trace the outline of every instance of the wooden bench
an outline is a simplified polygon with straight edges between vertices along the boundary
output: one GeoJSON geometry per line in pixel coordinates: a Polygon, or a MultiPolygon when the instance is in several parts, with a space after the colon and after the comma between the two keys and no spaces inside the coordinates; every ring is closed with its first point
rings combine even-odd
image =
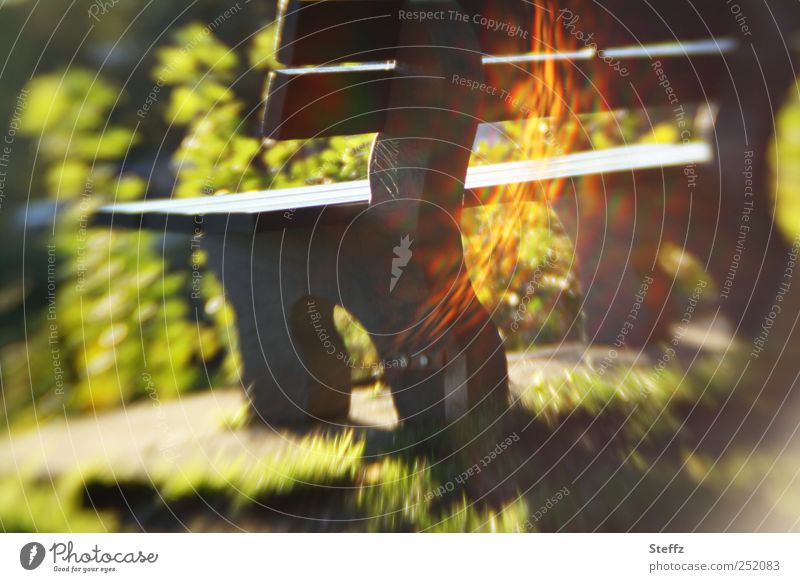
{"type": "MultiPolygon", "coordinates": [[[[554,27],[563,27],[568,46],[546,46],[528,32],[534,17],[532,3],[479,0],[403,1],[336,0],[282,2],[277,58],[287,67],[270,73],[262,137],[279,141],[376,132],[367,179],[350,183],[180,200],[155,200],[106,206],[96,220],[115,227],[204,232],[202,243],[236,313],[244,366],[242,376],[256,413],[268,424],[290,424],[314,420],[335,421],[347,415],[351,390],[347,351],[334,326],[333,308],[340,304],[361,321],[375,343],[401,420],[455,420],[468,411],[506,405],[507,367],[503,341],[485,308],[479,302],[465,268],[459,222],[464,206],[486,202],[486,187],[604,172],[656,170],[719,160],[703,178],[703,189],[712,203],[725,204],[726,190],[741,191],[741,151],[756,149],[759,176],[766,176],[765,155],[772,127],[769,104],[792,80],[758,66],[756,47],[778,56],[777,37],[744,30],[721,0],[668,1],[566,0],[542,15],[554,27]],[[631,146],[604,151],[567,154],[546,164],[539,160],[470,168],[470,156],[479,124],[526,118],[531,112],[491,90],[544,82],[538,74],[544,62],[555,63],[557,70],[580,81],[569,103],[576,113],[675,105],[716,101],[722,106],[715,144],[694,141],[671,146],[631,146]],[[740,76],[758,72],[765,82],[740,86],[740,76]]],[[[775,237],[754,237],[753,252],[772,257],[784,249],[775,237]]],[[[771,232],[771,207],[761,192],[752,222],[771,232]]],[[[728,306],[757,294],[760,283],[738,287],[728,306]]],[[[741,2],[751,7],[754,26],[767,18],[754,3],[741,2]]],[[[724,265],[726,257],[706,257],[711,265],[724,265]]]]}

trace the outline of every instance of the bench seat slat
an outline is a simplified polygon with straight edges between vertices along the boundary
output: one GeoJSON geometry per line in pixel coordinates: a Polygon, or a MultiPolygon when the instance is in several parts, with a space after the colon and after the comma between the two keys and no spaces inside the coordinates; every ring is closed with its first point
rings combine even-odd
{"type": "Polygon", "coordinates": [[[368,180],[346,182],[260,191],[192,198],[162,199],[114,204],[113,208],[116,212],[127,213],[157,212],[166,210],[177,212],[184,210],[189,214],[197,210],[199,203],[208,208],[233,205],[238,203],[258,200],[262,202],[278,202],[282,204],[281,208],[296,208],[310,205],[309,201],[318,197],[321,191],[328,203],[345,203],[355,197],[355,201],[362,201],[361,193],[368,189],[368,180]]]}
{"type": "MultiPolygon", "coordinates": [[[[370,200],[369,182],[362,180],[354,182],[186,199],[145,201],[109,205],[101,208],[95,216],[95,224],[164,230],[222,232],[233,230],[249,232],[256,228],[282,228],[315,220],[324,211],[326,220],[350,219],[366,207],[370,200]]],[[[712,148],[703,142],[677,145],[636,145],[576,153],[552,158],[472,167],[467,174],[465,187],[474,193],[464,198],[469,206],[485,201],[485,190],[497,186],[615,172],[653,169],[709,162],[712,158],[712,148]]]]}
{"type": "MultiPolygon", "coordinates": [[[[543,60],[556,59],[562,76],[571,75],[580,86],[575,89],[580,99],[575,101],[576,115],[601,110],[667,105],[669,101],[661,78],[651,66],[656,59],[662,62],[660,69],[669,81],[669,85],[684,104],[716,99],[717,80],[727,72],[722,55],[735,48],[735,41],[725,38],[717,40],[700,39],[683,44],[660,44],[642,48],[626,46],[612,48],[598,55],[589,50],[561,55],[525,55],[484,58],[485,81],[488,89],[475,89],[483,93],[483,109],[478,115],[482,122],[496,122],[523,118],[532,114],[513,99],[506,99],[503,92],[521,86],[520,95],[537,82],[537,74],[543,60]]],[[[263,128],[264,137],[283,140],[378,132],[383,129],[391,82],[399,82],[389,65],[350,66],[337,73],[335,66],[318,69],[285,69],[272,72],[263,128]]]]}
{"type": "MultiPolygon", "coordinates": [[[[339,62],[356,62],[390,60],[394,59],[400,28],[406,21],[401,17],[402,3],[397,0],[329,0],[325,1],[291,0],[280,13],[280,35],[278,45],[278,60],[286,65],[316,65],[339,62]]],[[[680,30],[682,38],[727,35],[734,27],[734,19],[727,10],[719,10],[719,0],[652,0],[648,3],[628,0],[561,0],[557,11],[549,16],[556,26],[564,28],[564,38],[574,46],[596,41],[598,47],[645,44],[678,40],[675,31],[680,30]]],[[[502,55],[530,51],[566,50],[566,47],[545,47],[531,30],[532,4],[521,0],[461,0],[462,14],[472,22],[483,52],[492,55],[502,55]]],[[[448,10],[444,18],[451,18],[448,10]]]]}

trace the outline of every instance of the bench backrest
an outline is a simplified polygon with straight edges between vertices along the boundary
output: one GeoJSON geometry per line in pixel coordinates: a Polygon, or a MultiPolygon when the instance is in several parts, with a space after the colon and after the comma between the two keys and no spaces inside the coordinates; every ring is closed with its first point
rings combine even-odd
{"type": "Polygon", "coordinates": [[[736,100],[731,109],[753,115],[764,100],[762,93],[732,81],[761,74],[753,64],[733,75],[734,61],[752,53],[744,25],[717,0],[559,0],[555,9],[550,1],[537,2],[537,13],[529,0],[426,0],[336,0],[314,1],[293,0],[280,2],[277,55],[286,68],[270,72],[262,137],[279,140],[372,133],[382,136],[372,151],[369,179],[353,184],[325,185],[212,199],[175,201],[169,199],[108,206],[96,218],[97,223],[197,231],[199,215],[204,232],[270,230],[316,223],[324,206],[326,220],[347,220],[387,192],[382,177],[398,186],[405,171],[391,175],[392,168],[424,167],[453,177],[452,200],[444,201],[442,184],[419,189],[420,174],[410,177],[400,192],[412,198],[424,191],[438,193],[430,201],[450,207],[468,202],[455,183],[465,179],[476,200],[485,202],[475,188],[557,177],[703,162],[714,158],[710,146],[691,143],[666,151],[628,152],[591,152],[591,164],[579,155],[565,156],[543,172],[534,167],[501,164],[471,181],[460,150],[428,152],[424,161],[408,147],[402,156],[392,155],[393,139],[418,138],[421,152],[425,141],[451,141],[469,150],[473,129],[459,124],[521,119],[538,113],[526,103],[504,98],[515,87],[530,95],[530,87],[569,77],[573,93],[566,95],[573,115],[622,108],[679,107],[721,99],[736,100]],[[429,100],[419,74],[427,68],[442,75],[439,83],[429,83],[429,100]],[[442,21],[419,21],[419,13],[438,13],[442,21]],[[536,29],[558,33],[541,35],[557,40],[536,37],[536,29]],[[465,52],[470,63],[454,63],[465,52]]]}
{"type": "Polygon", "coordinates": [[[471,86],[481,97],[477,111],[464,111],[486,122],[520,119],[536,113],[505,96],[509,89],[530,82],[545,82],[538,75],[545,61],[555,61],[561,76],[569,75],[578,82],[569,103],[575,113],[669,105],[714,100],[717,79],[727,74],[723,54],[732,49],[736,41],[728,35],[736,21],[714,0],[653,0],[646,2],[623,0],[563,0],[556,9],[541,11],[537,17],[550,21],[548,25],[560,30],[563,46],[547,46],[530,31],[534,16],[530,2],[520,1],[460,0],[461,10],[437,10],[436,2],[417,3],[394,0],[342,0],[314,1],[291,0],[281,6],[278,59],[288,67],[271,73],[262,136],[273,139],[302,139],[338,135],[380,132],[385,125],[392,83],[402,74],[395,65],[401,30],[417,19],[436,18],[456,24],[470,23],[480,46],[484,74],[473,79],[453,78],[451,83],[471,86]]]}

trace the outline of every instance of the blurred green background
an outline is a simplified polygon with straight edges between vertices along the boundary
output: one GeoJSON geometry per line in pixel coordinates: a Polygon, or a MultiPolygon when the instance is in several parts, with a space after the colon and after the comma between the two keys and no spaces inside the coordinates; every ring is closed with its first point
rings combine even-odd
{"type": "MultiPolygon", "coordinates": [[[[140,199],[146,195],[190,197],[356,179],[366,175],[369,136],[266,144],[256,137],[266,74],[274,66],[273,2],[225,4],[209,0],[184,5],[118,2],[94,19],[88,15],[97,2],[78,1],[66,9],[52,0],[35,4],[19,0],[0,7],[0,54],[7,56],[0,70],[0,127],[13,129],[14,136],[0,210],[0,368],[5,426],[10,436],[64,415],[93,414],[152,397],[153,389],[164,402],[181,394],[238,384],[235,321],[213,276],[203,275],[197,297],[191,273],[206,260],[186,237],[88,227],[91,211],[105,201],[140,199]]],[[[357,484],[351,504],[375,518],[375,529],[524,529],[529,514],[552,493],[540,488],[525,497],[510,495],[487,507],[473,508],[472,492],[425,500],[457,468],[470,465],[460,458],[439,464],[435,447],[425,453],[364,460],[364,442],[348,434],[307,443],[319,456],[283,467],[293,478],[357,484]]],[[[507,327],[532,272],[543,272],[523,333],[513,338],[515,348],[526,348],[533,338],[545,343],[563,339],[579,314],[581,286],[571,269],[571,243],[543,208],[531,213],[524,240],[517,241],[521,263],[515,271],[499,261],[494,284],[481,290],[483,301],[500,307],[498,324],[507,327]]],[[[671,423],[658,412],[670,401],[695,402],[695,394],[684,377],[643,373],[603,379],[591,376],[560,378],[557,392],[549,379],[537,379],[526,406],[547,425],[579,406],[594,415],[611,402],[623,416],[635,410],[641,429],[628,436],[635,440],[655,421],[671,423]],[[648,404],[631,406],[629,394],[648,392],[648,404]],[[540,395],[553,392],[554,400],[545,402],[540,395]]],[[[136,527],[86,507],[84,476],[47,486],[14,478],[0,479],[0,519],[5,530],[83,530],[136,527]]],[[[248,498],[291,488],[281,480],[264,484],[261,477],[234,464],[223,477],[165,478],[153,484],[159,494],[177,500],[196,487],[218,494],[234,481],[240,497],[248,498]]],[[[640,140],[676,141],[668,123],[649,129],[649,121],[631,117],[593,121],[583,147],[600,147],[640,140]]],[[[780,220],[788,235],[796,233],[800,212],[800,165],[782,164],[778,176],[780,220]]],[[[785,159],[800,159],[800,101],[794,98],[781,114],[778,147],[785,159]]],[[[376,359],[357,324],[340,312],[337,318],[351,348],[366,370],[376,359]]],[[[515,149],[508,143],[489,141],[476,146],[476,164],[511,159],[515,149]]],[[[490,210],[466,219],[474,233],[466,247],[481,247],[481,224],[494,220],[490,210]]],[[[597,479],[636,479],[638,455],[632,456],[628,475],[598,473],[597,479]]],[[[702,395],[709,407],[714,404],[714,390],[702,395]]],[[[492,445],[503,436],[491,433],[484,438],[492,445]]],[[[113,480],[98,473],[97,483],[113,480]]],[[[417,442],[419,435],[398,435],[417,442]]]]}

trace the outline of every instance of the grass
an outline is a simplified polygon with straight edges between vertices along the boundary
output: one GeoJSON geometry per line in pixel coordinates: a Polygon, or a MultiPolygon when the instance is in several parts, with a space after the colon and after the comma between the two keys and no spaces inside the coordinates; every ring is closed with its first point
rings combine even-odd
{"type": "Polygon", "coordinates": [[[584,418],[593,418],[601,414],[630,417],[625,429],[627,437],[640,437],[645,432],[662,431],[675,426],[675,420],[671,411],[682,405],[691,405],[701,399],[710,407],[723,397],[731,373],[721,362],[719,356],[707,355],[694,363],[689,372],[674,364],[661,369],[646,366],[620,367],[612,368],[602,374],[588,365],[577,366],[572,369],[565,369],[560,377],[532,376],[526,390],[519,395],[519,404],[535,415],[537,419],[554,428],[570,416],[578,415],[584,418]]]}
{"type": "Polygon", "coordinates": [[[23,481],[16,477],[0,478],[0,527],[7,532],[83,532],[114,531],[119,528],[119,521],[112,512],[97,511],[83,504],[83,486],[79,479],[63,479],[56,483],[46,484],[29,481],[23,481]]]}
{"type": "MultiPolygon", "coordinates": [[[[363,453],[364,443],[356,438],[352,430],[332,436],[314,434],[303,438],[277,453],[255,458],[243,453],[235,457],[221,454],[211,460],[198,455],[174,461],[165,460],[150,475],[150,481],[147,485],[155,488],[166,501],[174,501],[199,494],[204,495],[223,495],[239,506],[270,495],[285,495],[300,487],[308,485],[326,485],[353,478],[363,453]]],[[[106,469],[94,471],[84,471],[89,480],[110,485],[115,482],[117,477],[106,469]]]]}

